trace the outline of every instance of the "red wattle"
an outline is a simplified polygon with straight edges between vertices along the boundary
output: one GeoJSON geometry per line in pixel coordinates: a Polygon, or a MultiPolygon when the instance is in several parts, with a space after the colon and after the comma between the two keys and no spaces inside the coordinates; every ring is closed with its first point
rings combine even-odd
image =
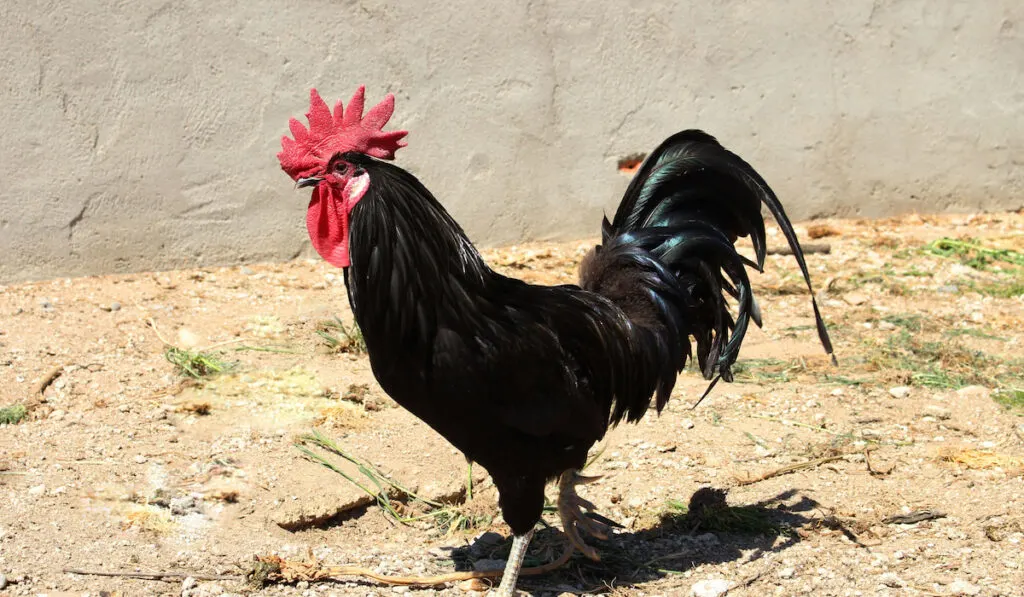
{"type": "Polygon", "coordinates": [[[348,267],[350,263],[348,249],[348,212],[345,208],[343,198],[334,196],[328,184],[320,184],[314,189],[307,213],[307,228],[313,247],[327,262],[337,267],[348,267]]]}

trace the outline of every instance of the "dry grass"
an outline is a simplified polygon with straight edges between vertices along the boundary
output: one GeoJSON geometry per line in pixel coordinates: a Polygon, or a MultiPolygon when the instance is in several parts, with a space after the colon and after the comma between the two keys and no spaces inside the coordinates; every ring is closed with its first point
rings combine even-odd
{"type": "Polygon", "coordinates": [[[1001,469],[1011,474],[1019,474],[1024,473],[1024,457],[998,453],[993,451],[959,447],[947,447],[940,450],[938,457],[941,461],[958,465],[974,470],[1001,469]]]}

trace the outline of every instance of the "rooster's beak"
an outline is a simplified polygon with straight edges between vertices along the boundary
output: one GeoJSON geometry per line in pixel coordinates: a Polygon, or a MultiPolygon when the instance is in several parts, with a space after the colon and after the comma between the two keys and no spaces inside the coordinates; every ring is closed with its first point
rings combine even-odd
{"type": "Polygon", "coordinates": [[[323,180],[321,177],[317,177],[312,177],[301,178],[297,179],[296,184],[297,188],[311,187],[319,184],[323,180]]]}

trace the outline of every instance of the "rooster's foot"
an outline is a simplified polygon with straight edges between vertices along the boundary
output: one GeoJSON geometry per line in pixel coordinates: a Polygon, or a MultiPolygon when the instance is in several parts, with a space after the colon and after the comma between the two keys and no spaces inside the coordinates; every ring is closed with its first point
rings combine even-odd
{"type": "Polygon", "coordinates": [[[595,549],[584,542],[579,533],[580,529],[597,538],[603,540],[607,539],[609,530],[608,526],[591,518],[584,513],[583,508],[592,513],[596,509],[593,503],[578,496],[575,490],[575,485],[591,483],[600,479],[600,476],[590,477],[581,476],[576,469],[563,472],[559,480],[559,492],[557,505],[564,532],[570,541],[579,551],[592,560],[597,561],[601,558],[595,549]]]}

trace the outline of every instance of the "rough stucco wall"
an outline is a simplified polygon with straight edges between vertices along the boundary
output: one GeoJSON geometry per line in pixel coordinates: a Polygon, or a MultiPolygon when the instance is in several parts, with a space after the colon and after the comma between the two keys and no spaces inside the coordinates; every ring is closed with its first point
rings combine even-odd
{"type": "Polygon", "coordinates": [[[792,216],[849,215],[880,216],[897,212],[1018,208],[1024,204],[1024,4],[1018,0],[967,2],[948,0],[741,0],[710,2],[635,0],[625,5],[574,0],[529,3],[453,0],[443,3],[352,1],[37,1],[0,4],[0,72],[4,86],[0,112],[0,282],[54,276],[291,258],[307,249],[303,218],[308,193],[295,191],[274,159],[289,116],[303,114],[311,85],[332,102],[365,82],[373,102],[390,90],[399,98],[393,125],[412,132],[397,162],[419,175],[479,243],[594,236],[603,211],[612,211],[627,182],[615,169],[617,157],[650,148],[680,128],[703,127],[756,166],[779,193],[792,216]]]}

